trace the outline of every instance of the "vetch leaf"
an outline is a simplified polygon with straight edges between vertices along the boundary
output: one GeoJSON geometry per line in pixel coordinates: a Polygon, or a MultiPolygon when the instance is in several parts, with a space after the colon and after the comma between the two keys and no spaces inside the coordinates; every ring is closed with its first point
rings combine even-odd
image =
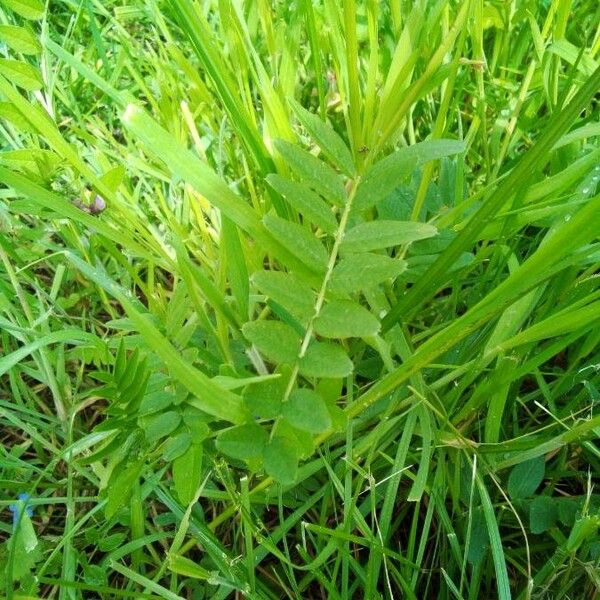
{"type": "Polygon", "coordinates": [[[324,337],[331,338],[363,337],[370,336],[377,334],[380,328],[380,324],[377,318],[370,313],[367,309],[352,301],[342,300],[335,300],[328,303],[322,308],[320,313],[314,322],[314,328],[316,333],[324,337]]]}
{"type": "Polygon", "coordinates": [[[307,151],[289,142],[278,139],[273,143],[277,151],[296,175],[327,200],[335,204],[343,204],[346,198],[346,192],[341,178],[330,167],[307,151]]]}
{"type": "Polygon", "coordinates": [[[264,467],[267,473],[277,481],[283,484],[289,484],[294,482],[297,476],[298,462],[298,449],[291,439],[279,436],[276,436],[265,446],[263,454],[264,467]]]}
{"type": "Polygon", "coordinates": [[[276,418],[280,413],[282,400],[285,392],[286,381],[283,376],[278,378],[251,384],[247,386],[242,395],[244,403],[251,415],[266,419],[276,418]]]}
{"type": "Polygon", "coordinates": [[[43,81],[38,70],[28,63],[11,59],[0,58],[0,74],[19,87],[27,91],[37,91],[43,88],[43,81]]]}
{"type": "Polygon", "coordinates": [[[284,197],[286,201],[300,213],[304,217],[327,233],[331,234],[335,232],[338,225],[337,221],[330,208],[325,202],[304,183],[293,181],[276,174],[271,174],[266,179],[270,186],[276,191],[284,197]]]}
{"type": "Polygon", "coordinates": [[[244,460],[260,457],[268,440],[267,432],[261,427],[254,423],[249,423],[231,428],[224,431],[219,434],[216,439],[216,446],[219,451],[232,457],[237,459],[244,460]]]}
{"type": "Polygon", "coordinates": [[[274,215],[266,215],[263,219],[264,225],[277,241],[291,253],[305,262],[306,266],[316,273],[320,273],[324,272],[327,266],[328,256],[326,249],[316,237],[305,227],[296,223],[289,222],[281,218],[274,215]]]}
{"type": "Polygon", "coordinates": [[[391,258],[384,254],[367,253],[351,254],[342,259],[334,268],[329,283],[329,289],[333,292],[343,292],[349,294],[373,288],[383,282],[398,276],[406,269],[406,262],[398,258],[391,258]]]}
{"type": "Polygon", "coordinates": [[[294,275],[277,271],[263,271],[256,272],[252,275],[251,280],[258,288],[260,291],[282,306],[293,315],[304,321],[308,320],[314,312],[314,306],[315,302],[314,295],[310,287],[294,275]]]}
{"type": "Polygon", "coordinates": [[[41,53],[41,45],[37,38],[27,29],[23,27],[4,24],[6,25],[0,25],[0,40],[6,43],[12,50],[24,54],[33,55],[41,53]]]}
{"type": "Polygon", "coordinates": [[[107,495],[108,499],[105,508],[105,512],[106,518],[110,518],[129,501],[133,488],[139,477],[144,463],[143,459],[139,459],[130,463],[126,468],[119,468],[112,473],[107,488],[107,495]]]}
{"type": "Polygon", "coordinates": [[[181,417],[179,413],[175,411],[169,411],[162,413],[153,415],[143,418],[141,422],[147,442],[152,443],[170,434],[178,427],[181,422],[181,417]]]}
{"type": "Polygon", "coordinates": [[[44,4],[39,0],[2,0],[2,4],[9,8],[17,14],[26,19],[33,20],[41,19],[44,15],[44,4]]]}
{"type": "Polygon", "coordinates": [[[532,533],[537,534],[543,533],[555,525],[558,518],[558,507],[555,499],[547,496],[538,496],[531,501],[530,510],[530,528],[532,533]]]}
{"type": "Polygon", "coordinates": [[[355,168],[353,159],[349,149],[339,135],[316,115],[310,112],[303,107],[296,101],[292,99],[290,101],[291,106],[299,120],[311,136],[317,143],[327,158],[349,177],[353,177],[355,173],[355,168]]]}
{"type": "Polygon", "coordinates": [[[513,468],[509,476],[508,483],[508,492],[513,499],[526,498],[532,496],[544,478],[545,470],[545,460],[543,455],[521,463],[513,468]]]}
{"type": "Polygon", "coordinates": [[[340,248],[342,252],[363,252],[405,244],[418,240],[428,238],[437,234],[437,229],[430,224],[407,221],[391,221],[377,220],[359,224],[346,232],[342,241],[340,248]]]}
{"type": "Polygon", "coordinates": [[[321,342],[313,341],[308,347],[306,352],[299,362],[299,369],[300,373],[307,377],[328,378],[345,377],[353,371],[353,363],[343,349],[338,345],[327,342],[321,342]]]}
{"type": "Polygon", "coordinates": [[[357,189],[353,206],[356,211],[363,211],[383,200],[408,178],[417,167],[427,162],[462,152],[466,149],[463,142],[445,139],[433,139],[402,148],[373,165],[366,173],[357,189]]]}
{"type": "Polygon", "coordinates": [[[290,395],[289,400],[282,405],[282,413],[286,420],[293,426],[301,430],[311,433],[320,433],[328,430],[331,426],[331,418],[325,402],[322,397],[312,390],[306,389],[296,389],[290,395]]]}
{"type": "Polygon", "coordinates": [[[294,363],[297,357],[300,349],[300,337],[291,327],[279,321],[271,320],[261,320],[247,323],[242,328],[244,336],[257,347],[259,351],[271,361],[278,364],[283,363],[294,363]]]}
{"type": "Polygon", "coordinates": [[[194,443],[189,446],[187,450],[173,461],[172,473],[175,490],[180,501],[183,505],[188,505],[194,498],[197,492],[201,482],[202,472],[203,445],[194,443]]]}

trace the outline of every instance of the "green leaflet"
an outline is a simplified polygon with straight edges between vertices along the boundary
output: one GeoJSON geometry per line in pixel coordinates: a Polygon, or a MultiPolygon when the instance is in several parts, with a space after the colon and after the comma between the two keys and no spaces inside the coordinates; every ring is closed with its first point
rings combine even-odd
{"type": "Polygon", "coordinates": [[[299,453],[298,447],[291,439],[281,436],[274,436],[265,447],[263,453],[264,468],[267,473],[277,481],[283,484],[290,484],[294,482],[296,478],[298,469],[299,453]]]}
{"type": "Polygon", "coordinates": [[[284,395],[287,383],[285,377],[281,376],[277,378],[251,384],[246,387],[242,395],[244,403],[251,415],[266,419],[271,419],[279,416],[281,409],[282,399],[284,395]]]}
{"type": "Polygon", "coordinates": [[[314,294],[309,286],[292,274],[275,271],[258,271],[252,275],[251,280],[254,285],[264,294],[282,306],[292,314],[303,321],[308,320],[314,312],[314,294]]]}
{"type": "Polygon", "coordinates": [[[243,424],[223,431],[216,437],[216,445],[217,449],[227,455],[237,459],[244,460],[260,457],[264,447],[268,440],[267,432],[263,428],[256,424],[252,423],[243,424]]]}
{"type": "Polygon", "coordinates": [[[319,316],[314,320],[314,328],[316,333],[323,337],[330,338],[364,337],[376,335],[380,328],[380,324],[377,318],[372,315],[367,309],[352,301],[344,300],[334,300],[325,305],[320,312],[319,316]]]}
{"type": "Polygon", "coordinates": [[[300,373],[308,377],[327,378],[345,377],[353,371],[353,364],[343,348],[333,343],[313,341],[308,347],[306,352],[299,362],[299,367],[300,373]]]}
{"type": "Polygon", "coordinates": [[[320,433],[328,430],[331,426],[331,418],[325,402],[321,396],[312,390],[306,389],[297,389],[291,393],[289,400],[282,405],[282,413],[286,420],[293,426],[301,430],[311,433],[320,433]]]}
{"type": "Polygon", "coordinates": [[[336,219],[328,205],[304,183],[293,181],[276,174],[271,174],[265,179],[272,188],[284,197],[287,202],[299,212],[302,216],[327,233],[333,234],[336,231],[338,224],[336,219]]]}
{"type": "Polygon", "coordinates": [[[172,473],[175,490],[180,501],[184,506],[189,504],[194,498],[200,486],[202,474],[202,466],[203,448],[202,444],[192,443],[187,450],[173,461],[172,473]]]}
{"type": "Polygon", "coordinates": [[[431,237],[437,234],[437,229],[433,226],[428,224],[409,221],[391,221],[377,220],[359,224],[346,232],[340,247],[342,252],[362,252],[396,246],[431,237]]]}
{"type": "Polygon", "coordinates": [[[295,362],[300,349],[300,337],[291,327],[279,321],[271,320],[261,320],[247,323],[243,326],[242,330],[245,337],[258,348],[261,353],[271,361],[278,364],[295,362]]]}
{"type": "Polygon", "coordinates": [[[399,259],[391,258],[383,254],[359,253],[349,255],[341,260],[334,268],[329,284],[329,290],[333,292],[354,293],[372,288],[385,281],[396,277],[406,269],[406,261],[399,259]]]}
{"type": "Polygon", "coordinates": [[[35,20],[41,19],[44,15],[44,4],[39,0],[2,0],[2,4],[9,8],[19,15],[26,19],[35,20]]]}
{"type": "Polygon", "coordinates": [[[327,200],[335,204],[344,204],[346,197],[346,193],[342,180],[330,167],[307,151],[295,145],[283,140],[275,140],[274,144],[277,151],[296,175],[327,200]]]}
{"type": "Polygon", "coordinates": [[[281,218],[274,215],[265,215],[263,222],[266,228],[279,243],[299,259],[305,262],[306,266],[316,273],[320,273],[324,272],[327,266],[328,256],[326,249],[316,237],[305,227],[296,223],[289,222],[281,218]]]}
{"type": "Polygon", "coordinates": [[[41,45],[37,38],[27,29],[23,27],[11,25],[0,25],[0,40],[6,43],[14,51],[24,54],[33,55],[41,53],[41,45]]]}
{"type": "Polygon", "coordinates": [[[106,518],[110,518],[115,515],[118,510],[126,505],[130,498],[134,487],[138,480],[145,462],[145,459],[139,459],[130,463],[124,468],[122,462],[113,472],[109,480],[107,487],[108,493],[107,495],[108,499],[105,508],[105,512],[106,518]]]}
{"type": "Polygon", "coordinates": [[[432,139],[398,150],[389,156],[374,164],[367,172],[358,186],[353,205],[353,209],[360,212],[372,207],[385,198],[409,176],[419,166],[431,161],[436,160],[465,151],[465,146],[463,142],[445,139],[432,139]]]}
{"type": "Polygon", "coordinates": [[[300,122],[319,146],[328,159],[349,177],[355,176],[355,168],[352,156],[347,146],[338,134],[315,114],[311,113],[303,107],[296,100],[291,99],[290,104],[300,122]]]}
{"type": "Polygon", "coordinates": [[[11,59],[0,58],[0,74],[19,87],[27,91],[37,91],[43,88],[43,81],[38,70],[28,63],[11,59]]]}
{"type": "Polygon", "coordinates": [[[559,516],[558,507],[556,499],[548,496],[536,496],[533,500],[530,505],[529,519],[531,532],[535,534],[540,534],[546,531],[555,525],[559,516]]]}
{"type": "Polygon", "coordinates": [[[532,496],[542,482],[545,472],[545,460],[544,456],[539,456],[516,465],[511,471],[508,481],[508,492],[512,499],[522,499],[532,496]]]}
{"type": "Polygon", "coordinates": [[[181,422],[181,417],[178,411],[168,411],[145,417],[140,420],[140,424],[143,428],[145,437],[148,442],[153,443],[160,439],[169,435],[178,427],[181,422]]]}

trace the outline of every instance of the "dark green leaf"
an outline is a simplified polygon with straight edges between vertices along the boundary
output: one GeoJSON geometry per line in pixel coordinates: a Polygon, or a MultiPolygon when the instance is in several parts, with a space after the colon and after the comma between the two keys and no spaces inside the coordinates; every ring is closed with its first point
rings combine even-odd
{"type": "Polygon", "coordinates": [[[288,203],[306,219],[326,232],[332,234],[337,230],[338,223],[329,206],[305,184],[288,179],[275,174],[272,174],[267,177],[267,181],[271,187],[284,197],[288,203]]]}
{"type": "Polygon", "coordinates": [[[296,445],[293,441],[284,437],[276,436],[265,446],[263,456],[265,471],[278,482],[284,484],[288,484],[293,483],[297,475],[298,463],[298,449],[296,445]]]}
{"type": "Polygon", "coordinates": [[[272,215],[266,215],[263,219],[264,225],[278,242],[298,258],[303,260],[310,269],[317,273],[323,273],[327,267],[328,255],[326,250],[322,243],[313,235],[310,230],[300,224],[289,222],[279,217],[272,215]]]}
{"type": "Polygon", "coordinates": [[[272,320],[267,321],[263,320],[246,323],[242,329],[245,337],[258,348],[261,353],[271,361],[278,364],[295,362],[300,349],[300,336],[289,326],[281,322],[272,320]]]}
{"type": "Polygon", "coordinates": [[[287,421],[293,426],[301,430],[311,433],[320,433],[328,430],[331,426],[331,419],[325,402],[322,397],[312,390],[306,389],[296,389],[290,395],[289,400],[282,405],[282,413],[287,421]]]}
{"type": "Polygon", "coordinates": [[[387,221],[377,220],[359,224],[346,232],[340,247],[343,252],[364,252],[408,243],[437,235],[437,230],[434,226],[424,223],[405,221],[387,221]]]}
{"type": "Polygon", "coordinates": [[[319,315],[314,322],[314,328],[316,333],[323,337],[330,338],[365,337],[377,334],[380,328],[380,324],[377,318],[372,315],[367,309],[352,301],[342,300],[335,300],[326,304],[321,310],[319,315]]]}
{"type": "Polygon", "coordinates": [[[353,364],[343,348],[338,345],[327,342],[319,342],[313,341],[307,349],[306,353],[299,363],[299,369],[302,374],[308,377],[329,378],[344,377],[350,374],[353,370],[353,364]]]}
{"type": "Polygon", "coordinates": [[[275,140],[274,144],[277,151],[300,180],[307,184],[321,195],[328,201],[335,204],[344,204],[346,197],[346,192],[341,178],[330,167],[307,151],[295,145],[283,140],[275,140]]]}
{"type": "Polygon", "coordinates": [[[532,533],[537,534],[543,533],[555,525],[558,518],[558,507],[555,499],[547,496],[538,496],[531,501],[530,510],[530,528],[532,533]]]}
{"type": "Polygon", "coordinates": [[[216,443],[217,449],[227,455],[237,459],[244,460],[261,457],[263,449],[268,440],[268,436],[265,430],[257,424],[252,423],[248,423],[228,429],[220,433],[216,439],[216,443]]]}
{"type": "Polygon", "coordinates": [[[513,499],[524,498],[532,496],[544,478],[545,470],[545,463],[544,456],[542,455],[514,466],[509,476],[508,483],[508,492],[513,499]]]}
{"type": "Polygon", "coordinates": [[[353,177],[355,173],[355,169],[352,156],[348,148],[344,142],[336,132],[316,115],[303,108],[299,103],[292,99],[290,103],[299,120],[311,136],[317,143],[327,158],[349,177],[353,177]]]}

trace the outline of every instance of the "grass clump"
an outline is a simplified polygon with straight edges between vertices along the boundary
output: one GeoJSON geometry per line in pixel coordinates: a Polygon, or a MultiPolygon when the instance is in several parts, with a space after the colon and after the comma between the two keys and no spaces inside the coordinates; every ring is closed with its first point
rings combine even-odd
{"type": "Polygon", "coordinates": [[[1,581],[6,598],[457,598],[593,598],[598,591],[600,502],[593,486],[599,472],[600,305],[599,268],[598,9],[593,1],[499,4],[491,2],[226,2],[61,2],[50,8],[34,0],[1,3],[0,111],[2,132],[0,211],[0,385],[2,522],[1,581]]]}

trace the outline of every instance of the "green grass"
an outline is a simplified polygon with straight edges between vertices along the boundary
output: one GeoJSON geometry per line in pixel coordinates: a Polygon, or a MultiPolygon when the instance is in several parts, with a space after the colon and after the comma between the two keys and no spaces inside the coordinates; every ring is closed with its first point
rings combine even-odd
{"type": "Polygon", "coordinates": [[[592,599],[599,593],[600,378],[600,146],[600,10],[592,0],[521,2],[234,1],[156,0],[127,2],[8,0],[0,3],[0,227],[0,595],[9,599],[226,598],[592,599]]]}

